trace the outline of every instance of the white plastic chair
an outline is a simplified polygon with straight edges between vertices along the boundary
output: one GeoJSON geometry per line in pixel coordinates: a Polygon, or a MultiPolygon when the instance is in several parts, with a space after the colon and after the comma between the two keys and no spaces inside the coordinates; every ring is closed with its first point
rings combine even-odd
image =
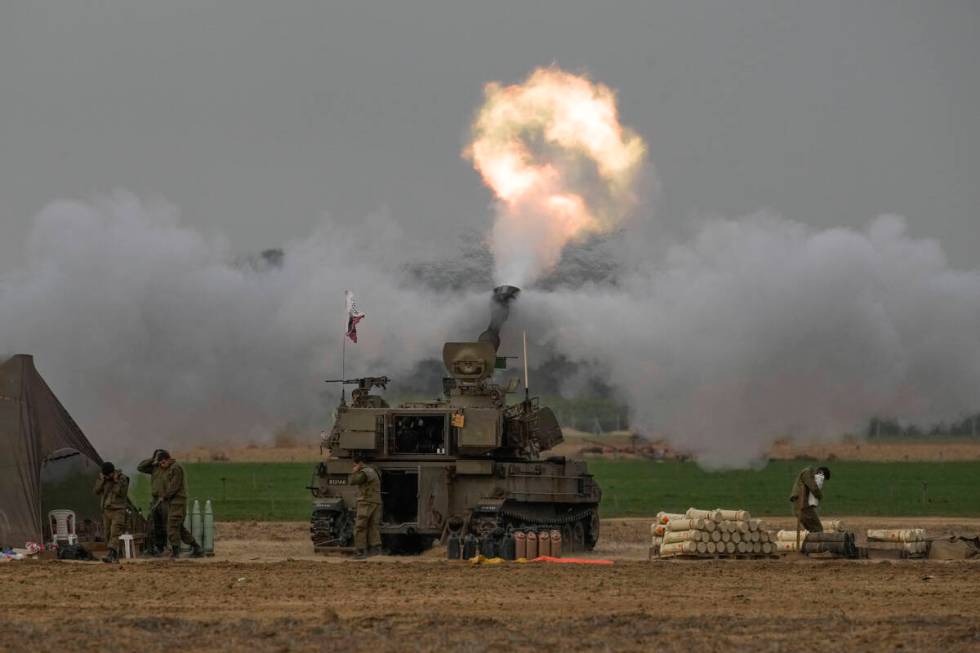
{"type": "Polygon", "coordinates": [[[128,533],[124,533],[118,537],[123,542],[124,558],[126,559],[130,559],[134,557],[134,546],[133,544],[134,536],[128,533]]]}
{"type": "Polygon", "coordinates": [[[63,510],[53,510],[48,513],[48,517],[51,528],[52,538],[53,543],[56,544],[60,541],[66,541],[70,545],[77,544],[78,540],[76,532],[76,520],[74,511],[61,509],[63,510]]]}

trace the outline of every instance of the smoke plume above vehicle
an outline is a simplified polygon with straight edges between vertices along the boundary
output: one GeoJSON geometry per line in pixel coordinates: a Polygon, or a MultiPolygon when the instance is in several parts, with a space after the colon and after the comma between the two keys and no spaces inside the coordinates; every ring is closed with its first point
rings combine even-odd
{"type": "MultiPolygon", "coordinates": [[[[559,359],[575,365],[563,389],[574,394],[577,381],[596,378],[630,406],[632,427],[695,455],[705,467],[746,466],[759,462],[775,439],[831,439],[859,429],[875,414],[920,422],[955,418],[977,409],[980,380],[980,270],[953,270],[937,242],[909,236],[905,219],[895,216],[871,217],[865,229],[816,229],[777,215],[703,219],[690,225],[690,235],[674,239],[625,217],[635,208],[647,165],[642,141],[619,123],[612,91],[592,81],[551,68],[536,71],[520,86],[489,85],[468,154],[498,200],[488,245],[493,257],[471,249],[438,261],[417,246],[433,235],[394,215],[376,214],[352,223],[325,219],[310,236],[282,244],[282,252],[245,265],[219,236],[207,236],[185,224],[174,206],[143,201],[125,191],[90,201],[55,201],[35,216],[23,267],[0,277],[0,353],[35,353],[38,367],[96,445],[112,456],[205,442],[266,440],[287,421],[326,427],[337,397],[321,381],[339,374],[345,288],[354,290],[366,318],[359,325],[359,343],[346,349],[348,374],[388,374],[403,392],[422,392],[417,371],[439,357],[443,341],[476,339],[486,327],[491,288],[504,283],[522,288],[500,333],[502,354],[517,353],[521,330],[528,329],[534,391],[536,367],[559,359]]],[[[454,229],[454,217],[446,215],[438,230],[454,229]]]]}
{"type": "Polygon", "coordinates": [[[662,259],[625,267],[614,284],[525,293],[518,305],[545,316],[529,328],[550,348],[585,366],[610,383],[631,408],[633,427],[649,434],[660,434],[708,467],[740,467],[762,461],[774,440],[834,440],[846,433],[860,433],[871,417],[882,414],[922,424],[957,418],[977,409],[980,374],[980,272],[952,270],[936,241],[910,238],[904,218],[881,215],[862,230],[842,229],[817,230],[776,216],[756,215],[738,219],[705,220],[692,240],[672,245],[662,259]]]}
{"type": "Polygon", "coordinates": [[[485,85],[485,100],[472,125],[473,140],[464,152],[497,198],[496,219],[490,236],[498,283],[523,287],[536,281],[557,264],[566,245],[591,235],[609,232],[625,219],[637,201],[635,183],[646,152],[642,138],[620,124],[614,94],[608,87],[553,67],[535,70],[523,84],[504,86],[496,82],[485,85]]]}

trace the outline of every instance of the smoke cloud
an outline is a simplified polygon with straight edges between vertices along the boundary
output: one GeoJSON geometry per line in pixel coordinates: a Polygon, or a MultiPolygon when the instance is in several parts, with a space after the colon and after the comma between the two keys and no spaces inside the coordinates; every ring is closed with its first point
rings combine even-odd
{"type": "Polygon", "coordinates": [[[650,261],[613,284],[526,294],[522,305],[529,311],[545,305],[549,323],[536,325],[549,345],[609,380],[631,405],[636,428],[659,433],[709,467],[745,466],[762,459],[774,439],[830,439],[858,429],[873,415],[892,415],[919,422],[960,415],[976,407],[980,370],[980,271],[953,271],[936,241],[910,239],[902,217],[880,216],[863,231],[836,229],[818,231],[774,216],[758,215],[739,220],[707,220],[691,242],[673,246],[662,261],[650,261]]]}
{"type": "MultiPolygon", "coordinates": [[[[695,454],[705,466],[744,466],[759,461],[775,438],[834,438],[878,414],[925,422],[975,411],[980,374],[980,271],[953,271],[937,242],[910,238],[901,217],[878,217],[864,230],[815,230],[774,215],[704,221],[691,239],[647,260],[633,260],[624,244],[633,234],[582,246],[539,285],[523,291],[504,330],[502,351],[515,350],[521,328],[528,328],[535,360],[560,357],[578,364],[580,380],[593,376],[610,385],[631,407],[634,426],[695,454]]],[[[56,202],[37,215],[27,248],[29,264],[0,280],[0,350],[36,354],[40,369],[98,447],[117,455],[200,442],[262,440],[288,421],[326,426],[337,395],[321,381],[339,374],[344,288],[354,289],[366,318],[359,326],[360,343],[348,347],[347,375],[383,373],[397,378],[401,390],[416,390],[418,362],[438,359],[443,340],[475,339],[488,320],[489,278],[457,260],[420,264],[411,239],[393,219],[377,215],[349,227],[326,220],[310,238],[285,244],[281,261],[262,266],[239,264],[224,242],[181,225],[176,209],[121,193],[93,202],[56,202]],[[464,285],[445,282],[448,277],[473,279],[464,285]]],[[[468,250],[463,258],[480,268],[488,262],[468,250]]]]}
{"type": "Polygon", "coordinates": [[[236,264],[227,244],[183,226],[173,206],[144,203],[124,192],[92,203],[53,202],[36,217],[27,250],[28,266],[0,280],[0,351],[35,353],[39,368],[96,445],[113,452],[137,453],[163,446],[231,440],[264,439],[288,421],[327,425],[339,388],[325,386],[323,379],[339,376],[345,288],[355,289],[366,318],[359,326],[362,343],[348,347],[347,374],[384,373],[404,379],[418,360],[439,355],[442,341],[456,329],[461,316],[473,314],[473,326],[485,320],[486,297],[458,292],[450,302],[440,293],[422,287],[400,288],[402,255],[412,255],[404,233],[392,219],[376,215],[347,228],[326,220],[310,238],[285,245],[281,265],[256,266],[236,264]]]}

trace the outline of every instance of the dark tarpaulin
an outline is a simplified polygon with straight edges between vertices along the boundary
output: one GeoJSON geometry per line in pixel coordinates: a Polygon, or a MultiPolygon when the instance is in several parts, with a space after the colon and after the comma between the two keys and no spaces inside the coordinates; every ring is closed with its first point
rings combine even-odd
{"type": "Polygon", "coordinates": [[[33,357],[26,355],[16,355],[0,364],[0,469],[0,545],[21,547],[28,541],[42,542],[41,485],[41,466],[48,456],[61,449],[73,449],[99,465],[103,460],[34,367],[33,357]]]}

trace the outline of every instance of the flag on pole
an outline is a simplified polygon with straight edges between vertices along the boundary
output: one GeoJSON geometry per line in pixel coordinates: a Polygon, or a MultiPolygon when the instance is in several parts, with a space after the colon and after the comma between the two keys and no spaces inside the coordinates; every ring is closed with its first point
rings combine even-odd
{"type": "Polygon", "coordinates": [[[357,343],[357,335],[356,326],[366,315],[360,312],[357,308],[353,292],[349,290],[345,290],[346,302],[346,335],[352,342],[357,343]]]}

